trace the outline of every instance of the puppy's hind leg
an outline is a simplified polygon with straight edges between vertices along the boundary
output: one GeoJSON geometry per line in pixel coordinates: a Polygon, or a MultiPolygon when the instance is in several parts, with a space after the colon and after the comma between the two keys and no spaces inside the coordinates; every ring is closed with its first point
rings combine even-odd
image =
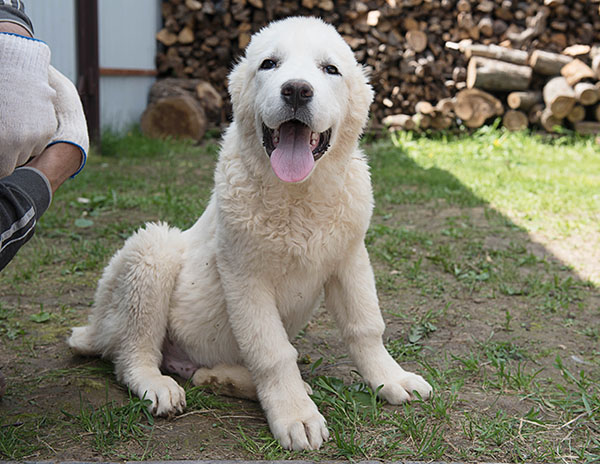
{"type": "Polygon", "coordinates": [[[192,377],[192,383],[197,386],[206,386],[216,393],[232,397],[258,401],[256,387],[252,378],[251,374],[247,368],[241,365],[229,365],[221,364],[211,368],[198,368],[192,377]]]}
{"type": "Polygon", "coordinates": [[[151,411],[157,415],[169,415],[182,411],[185,406],[185,392],[172,377],[161,375],[160,366],[162,358],[161,349],[166,335],[170,300],[181,266],[185,243],[181,231],[163,224],[149,224],[127,240],[123,248],[112,258],[99,283],[89,325],[82,328],[75,328],[68,342],[76,352],[84,354],[99,354],[114,361],[117,378],[139,396],[152,402],[151,411]]]}
{"type": "MultiPolygon", "coordinates": [[[[207,386],[216,393],[232,397],[258,401],[256,387],[250,372],[245,366],[239,365],[232,365],[220,364],[212,368],[203,368],[197,369],[192,377],[192,383],[197,386],[207,386]]],[[[312,388],[304,381],[304,388],[309,395],[312,394],[312,388]]]]}

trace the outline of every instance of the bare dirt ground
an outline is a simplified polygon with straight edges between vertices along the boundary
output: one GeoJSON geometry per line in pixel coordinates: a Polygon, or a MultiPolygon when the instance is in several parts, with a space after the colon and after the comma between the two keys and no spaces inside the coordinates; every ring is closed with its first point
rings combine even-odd
{"type": "MultiPolygon", "coordinates": [[[[525,447],[531,438],[520,444],[517,436],[496,445],[465,431],[466,420],[476,414],[498,417],[498,410],[512,418],[522,418],[539,404],[512,386],[490,387],[491,365],[484,357],[490,341],[522,350],[533,369],[543,369],[543,376],[560,380],[561,374],[553,367],[558,354],[573,373],[584,367],[593,378],[599,375],[597,332],[589,329],[600,327],[600,292],[583,279],[598,280],[600,237],[577,237],[561,241],[529,235],[487,207],[461,207],[440,202],[391,206],[374,218],[374,224],[406,231],[408,238],[388,243],[387,233],[374,234],[369,243],[379,289],[382,310],[388,326],[385,337],[388,344],[398,340],[422,351],[417,356],[402,356],[404,368],[429,374],[423,367],[424,360],[441,373],[439,397],[448,397],[455,378],[459,391],[445,419],[431,418],[432,423],[440,423],[445,460],[476,459],[521,460],[513,445],[525,447]],[[413,329],[427,319],[433,327],[417,344],[405,342],[413,329]],[[471,373],[453,359],[481,353],[481,368],[471,373]],[[496,280],[484,276],[487,269],[493,269],[496,280]],[[479,439],[486,449],[479,451],[479,439]]],[[[324,460],[341,458],[340,445],[330,441],[320,452],[289,454],[256,445],[268,443],[267,423],[257,403],[215,396],[220,403],[189,409],[181,416],[169,419],[158,418],[141,438],[124,438],[108,445],[98,445],[98,435],[83,426],[84,412],[113,401],[117,407],[128,402],[128,392],[115,381],[110,363],[71,355],[65,343],[70,327],[85,323],[102,264],[73,278],[65,279],[56,263],[70,248],[68,237],[53,240],[55,259],[36,267],[36,275],[28,279],[17,278],[22,261],[13,262],[5,280],[0,281],[0,366],[8,381],[8,391],[0,403],[0,457],[37,460],[202,459],[242,459],[284,457],[324,460]]],[[[323,308],[294,343],[299,352],[299,365],[306,380],[323,374],[342,379],[348,384],[358,380],[334,324],[323,308]],[[313,363],[322,357],[324,361],[315,369],[313,363]]],[[[131,211],[114,212],[103,219],[107,222],[128,221],[134,225],[144,220],[131,211]]],[[[374,446],[355,458],[386,458],[381,446],[374,446]]],[[[396,439],[414,448],[413,459],[430,459],[403,434],[396,439]]],[[[44,237],[29,244],[24,260],[33,259],[41,242],[53,239],[44,237]]],[[[377,443],[377,430],[359,430],[366,443],[377,443]]],[[[563,431],[551,424],[545,431],[550,442],[563,431]]],[[[538,407],[548,420],[555,417],[551,406],[538,407]]],[[[108,242],[108,257],[122,242],[108,242]]]]}

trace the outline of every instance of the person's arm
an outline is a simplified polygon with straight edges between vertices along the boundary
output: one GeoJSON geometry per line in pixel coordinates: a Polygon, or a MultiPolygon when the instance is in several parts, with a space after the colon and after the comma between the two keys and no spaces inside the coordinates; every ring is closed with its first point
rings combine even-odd
{"type": "Polygon", "coordinates": [[[62,183],[79,169],[81,162],[81,152],[79,148],[69,143],[57,143],[50,146],[40,155],[29,162],[26,166],[16,169],[13,174],[0,180],[0,271],[6,266],[18,251],[34,234],[36,223],[49,206],[54,193],[62,183]]]}
{"type": "Polygon", "coordinates": [[[65,180],[79,172],[85,163],[89,143],[84,113],[76,88],[69,80],[49,64],[49,48],[44,44],[31,37],[31,24],[22,9],[22,2],[16,0],[6,1],[0,0],[0,62],[8,65],[0,69],[0,81],[7,84],[7,88],[0,87],[4,100],[0,100],[0,114],[4,124],[0,132],[0,210],[0,271],[4,268],[17,252],[33,235],[38,220],[48,207],[53,194],[65,180]],[[35,128],[42,125],[42,116],[46,113],[50,113],[55,124],[49,124],[50,133],[37,134],[35,128]],[[20,136],[23,131],[32,139],[30,145],[42,145],[39,149],[26,146],[26,137],[20,136]],[[42,90],[49,90],[49,94],[31,91],[40,81],[42,90]],[[7,104],[6,96],[13,96],[12,104],[7,104]],[[14,170],[15,162],[26,165],[14,170]],[[50,107],[37,108],[35,104],[45,104],[50,107]],[[15,158],[15,150],[23,155],[15,158]],[[34,75],[38,80],[27,81],[34,75]]]}
{"type": "Polygon", "coordinates": [[[18,251],[33,235],[38,220],[48,207],[51,200],[51,191],[50,184],[42,173],[32,168],[23,167],[14,171],[10,176],[0,179],[0,271],[6,266],[18,251]]]}

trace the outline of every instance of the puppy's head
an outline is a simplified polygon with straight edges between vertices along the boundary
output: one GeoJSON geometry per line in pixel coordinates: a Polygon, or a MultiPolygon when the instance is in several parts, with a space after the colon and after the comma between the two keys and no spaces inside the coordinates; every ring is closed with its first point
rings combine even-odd
{"type": "Polygon", "coordinates": [[[229,91],[233,102],[234,121],[248,131],[252,130],[264,146],[264,156],[269,158],[272,169],[279,179],[285,182],[300,182],[308,178],[320,159],[326,156],[342,141],[352,150],[366,122],[373,95],[363,68],[356,61],[350,48],[333,27],[316,18],[295,17],[272,23],[253,36],[244,56],[231,73],[229,81],[229,91]]]}

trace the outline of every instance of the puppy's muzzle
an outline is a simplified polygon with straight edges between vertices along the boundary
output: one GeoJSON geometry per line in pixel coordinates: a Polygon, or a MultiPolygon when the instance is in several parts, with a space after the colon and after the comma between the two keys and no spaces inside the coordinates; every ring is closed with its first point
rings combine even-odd
{"type": "Polygon", "coordinates": [[[281,90],[281,95],[286,105],[292,108],[295,114],[300,109],[302,109],[307,106],[314,96],[314,89],[306,80],[289,80],[282,85],[281,90]]]}

